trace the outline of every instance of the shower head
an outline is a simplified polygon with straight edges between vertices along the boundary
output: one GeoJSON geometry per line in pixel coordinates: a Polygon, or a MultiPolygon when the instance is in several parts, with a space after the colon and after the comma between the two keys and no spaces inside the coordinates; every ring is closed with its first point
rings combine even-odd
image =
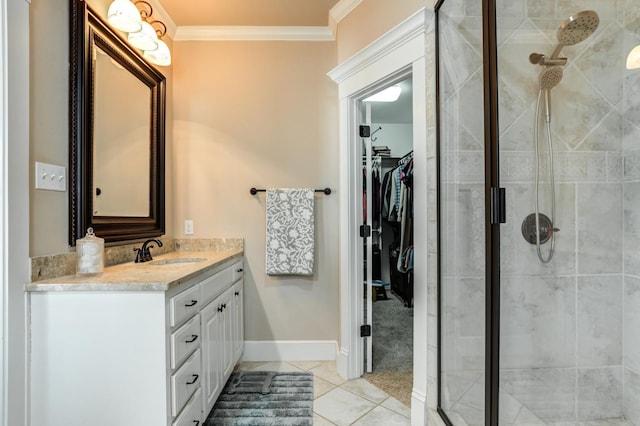
{"type": "Polygon", "coordinates": [[[571,17],[562,23],[557,32],[557,38],[559,43],[563,45],[573,45],[583,41],[591,35],[597,28],[599,24],[599,15],[594,11],[588,10],[580,12],[576,15],[571,17]]]}
{"type": "Polygon", "coordinates": [[[563,76],[563,69],[559,66],[550,66],[543,69],[539,76],[539,83],[541,88],[548,90],[554,87],[559,84],[563,76]]]}
{"type": "Polygon", "coordinates": [[[559,84],[563,76],[563,69],[559,66],[546,66],[540,74],[539,79],[540,90],[544,90],[545,100],[545,112],[546,122],[550,124],[551,118],[551,97],[550,90],[559,84]]]}
{"type": "Polygon", "coordinates": [[[557,32],[558,45],[552,54],[550,59],[556,59],[558,56],[562,47],[567,46],[574,45],[583,41],[593,34],[599,25],[599,16],[594,10],[587,10],[580,12],[574,16],[571,16],[561,24],[557,32]]]}

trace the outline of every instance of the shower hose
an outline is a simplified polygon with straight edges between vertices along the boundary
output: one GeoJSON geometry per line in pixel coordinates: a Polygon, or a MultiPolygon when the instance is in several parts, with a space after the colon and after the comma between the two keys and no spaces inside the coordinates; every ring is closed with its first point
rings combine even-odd
{"type": "Polygon", "coordinates": [[[540,207],[539,194],[541,158],[539,135],[540,109],[541,100],[544,88],[540,87],[537,99],[534,129],[534,136],[536,151],[536,169],[535,192],[535,210],[536,242],[537,256],[542,263],[546,263],[550,262],[554,254],[555,248],[555,231],[554,227],[555,223],[556,207],[555,191],[553,153],[551,130],[551,123],[550,119],[546,119],[546,127],[549,164],[550,191],[551,195],[551,225],[548,231],[550,234],[550,249],[546,258],[542,253],[540,239],[540,207]]]}

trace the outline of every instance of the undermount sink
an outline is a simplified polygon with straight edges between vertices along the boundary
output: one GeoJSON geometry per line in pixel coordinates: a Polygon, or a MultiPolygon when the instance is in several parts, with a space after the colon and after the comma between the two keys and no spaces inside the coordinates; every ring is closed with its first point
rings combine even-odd
{"type": "Polygon", "coordinates": [[[191,264],[199,262],[206,260],[205,258],[175,258],[173,259],[165,259],[157,260],[149,262],[150,265],[167,266],[176,265],[191,264]]]}

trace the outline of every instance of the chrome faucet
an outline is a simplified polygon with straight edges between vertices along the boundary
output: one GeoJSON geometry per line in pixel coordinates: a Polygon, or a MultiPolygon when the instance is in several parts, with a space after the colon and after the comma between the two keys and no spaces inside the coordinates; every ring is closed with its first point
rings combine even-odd
{"type": "Polygon", "coordinates": [[[157,239],[149,239],[144,242],[140,248],[133,248],[133,251],[137,253],[136,256],[135,263],[141,263],[153,260],[150,251],[154,246],[150,244],[155,243],[159,246],[157,247],[162,247],[163,245],[161,241],[157,239]]]}

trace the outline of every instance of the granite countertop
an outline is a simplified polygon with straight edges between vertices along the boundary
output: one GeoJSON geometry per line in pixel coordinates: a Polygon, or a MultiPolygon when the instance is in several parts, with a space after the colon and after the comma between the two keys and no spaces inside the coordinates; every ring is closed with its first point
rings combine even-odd
{"type": "Polygon", "coordinates": [[[102,274],[93,276],[89,275],[68,275],[53,279],[32,282],[25,285],[25,290],[33,292],[56,291],[164,291],[181,284],[201,273],[214,268],[232,259],[242,255],[243,249],[235,249],[226,251],[176,251],[154,257],[153,261],[137,264],[133,262],[123,263],[105,268],[102,274]],[[193,259],[203,259],[196,262],[179,263],[180,259],[184,260],[193,259]]]}

